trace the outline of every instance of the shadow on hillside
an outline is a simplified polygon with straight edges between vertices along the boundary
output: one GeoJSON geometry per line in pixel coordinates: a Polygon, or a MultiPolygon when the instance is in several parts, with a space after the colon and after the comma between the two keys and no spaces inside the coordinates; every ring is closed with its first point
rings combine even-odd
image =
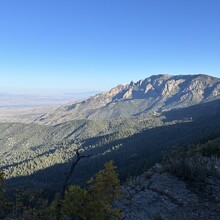
{"type": "Polygon", "coordinates": [[[166,120],[163,121],[165,121],[182,120],[186,119],[187,118],[192,118],[194,121],[199,119],[200,120],[205,120],[209,118],[210,117],[218,117],[220,113],[220,100],[215,100],[215,101],[199,104],[192,106],[184,108],[178,109],[174,109],[167,112],[163,112],[162,115],[166,117],[166,120]]]}
{"type": "MultiPolygon", "coordinates": [[[[195,106],[186,109],[176,110],[164,113],[167,121],[178,120],[191,115],[195,119],[191,122],[183,123],[179,123],[167,126],[159,127],[145,130],[139,133],[126,138],[115,140],[115,134],[92,138],[84,140],[83,147],[88,148],[84,154],[97,155],[80,162],[75,170],[70,183],[83,184],[99,170],[103,168],[103,164],[107,161],[114,160],[117,166],[117,170],[121,179],[123,180],[132,175],[138,175],[158,161],[160,161],[164,153],[165,152],[175,145],[186,146],[191,143],[195,143],[205,138],[209,138],[211,135],[220,133],[220,102],[210,105],[204,104],[205,108],[200,108],[200,110],[195,106]],[[198,111],[204,111],[206,110],[207,117],[198,116],[198,111]]],[[[52,189],[56,189],[60,187],[64,178],[65,174],[70,166],[70,162],[63,164],[57,164],[39,171],[29,176],[7,179],[7,184],[9,188],[23,186],[36,187],[52,189]]]]}
{"type": "Polygon", "coordinates": [[[56,149],[52,149],[50,150],[49,150],[39,154],[36,156],[29,159],[24,160],[16,163],[12,163],[4,166],[1,166],[2,171],[3,170],[8,168],[11,167],[17,166],[22,164],[33,160],[37,158],[40,158],[42,156],[53,153],[57,150],[56,149]]]}

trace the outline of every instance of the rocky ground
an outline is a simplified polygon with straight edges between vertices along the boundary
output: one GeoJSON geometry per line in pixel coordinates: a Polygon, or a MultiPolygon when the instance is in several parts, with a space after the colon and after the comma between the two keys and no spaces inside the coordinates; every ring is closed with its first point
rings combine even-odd
{"type": "Polygon", "coordinates": [[[165,219],[177,219],[182,220],[187,219],[211,219],[216,220],[220,219],[220,180],[211,176],[209,176],[205,182],[198,183],[186,181],[187,180],[180,179],[164,171],[161,165],[157,164],[157,165],[142,175],[130,180],[127,184],[122,187],[123,195],[123,199],[116,204],[122,211],[123,215],[123,219],[127,220],[140,219],[138,220],[165,219]]]}

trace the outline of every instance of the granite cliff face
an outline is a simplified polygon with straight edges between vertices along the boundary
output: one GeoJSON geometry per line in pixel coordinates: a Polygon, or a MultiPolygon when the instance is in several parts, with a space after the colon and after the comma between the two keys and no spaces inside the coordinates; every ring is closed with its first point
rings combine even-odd
{"type": "Polygon", "coordinates": [[[168,75],[156,75],[134,83],[133,80],[130,84],[124,85],[119,85],[109,91],[98,94],[84,101],[74,103],[62,106],[56,110],[40,117],[35,120],[47,124],[54,124],[76,119],[100,119],[127,118],[142,115],[150,112],[159,113],[173,109],[186,107],[204,102],[215,100],[220,98],[220,79],[205,75],[180,75],[176,76],[168,75]]]}

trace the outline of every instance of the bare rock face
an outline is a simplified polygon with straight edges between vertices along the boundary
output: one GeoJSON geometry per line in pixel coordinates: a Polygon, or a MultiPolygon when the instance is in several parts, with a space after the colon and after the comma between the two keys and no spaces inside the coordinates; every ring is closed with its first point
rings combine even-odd
{"type": "Polygon", "coordinates": [[[170,174],[165,172],[159,173],[162,171],[160,167],[154,167],[142,175],[135,178],[122,187],[123,199],[117,202],[116,206],[122,209],[123,219],[129,220],[144,219],[142,220],[150,219],[202,219],[220,219],[220,184],[219,180],[213,177],[209,177],[206,182],[198,189],[199,185],[195,184],[194,185],[189,182],[185,182],[170,174]]]}
{"type": "Polygon", "coordinates": [[[146,85],[145,92],[143,93],[147,94],[149,92],[147,91],[154,90],[154,88],[150,83],[146,85]]]}
{"type": "MultiPolygon", "coordinates": [[[[121,85],[118,86],[105,93],[102,94],[106,95],[110,97],[113,97],[119,93],[123,88],[123,86],[121,85]]],[[[98,95],[95,97],[100,97],[98,95]]]]}
{"type": "Polygon", "coordinates": [[[185,183],[181,181],[180,181],[175,177],[171,175],[167,174],[159,174],[155,173],[152,177],[151,180],[151,184],[149,185],[149,189],[162,195],[164,195],[166,196],[176,204],[182,205],[193,204],[197,203],[198,201],[198,199],[196,195],[190,192],[187,188],[185,183]]]}
{"type": "Polygon", "coordinates": [[[123,96],[124,99],[132,98],[132,89],[130,88],[123,96]]]}
{"type": "Polygon", "coordinates": [[[129,220],[136,219],[142,219],[140,220],[151,219],[155,218],[159,215],[162,215],[159,213],[166,213],[174,209],[175,209],[176,205],[171,203],[168,198],[160,196],[156,193],[150,190],[145,189],[144,191],[141,191],[134,195],[131,200],[124,200],[118,204],[118,207],[122,209],[123,215],[123,219],[129,220]]]}
{"type": "Polygon", "coordinates": [[[182,108],[201,103],[215,100],[220,98],[220,79],[205,75],[179,75],[175,76],[169,75],[155,75],[135,83],[133,80],[130,84],[124,85],[119,85],[109,91],[99,94],[84,101],[62,106],[55,111],[49,113],[40,118],[42,123],[52,123],[54,124],[76,119],[104,119],[127,118],[151,112],[160,112],[178,108],[182,108]]]}
{"type": "Polygon", "coordinates": [[[220,83],[217,83],[212,90],[211,94],[213,95],[211,96],[219,96],[220,94],[220,83]]]}

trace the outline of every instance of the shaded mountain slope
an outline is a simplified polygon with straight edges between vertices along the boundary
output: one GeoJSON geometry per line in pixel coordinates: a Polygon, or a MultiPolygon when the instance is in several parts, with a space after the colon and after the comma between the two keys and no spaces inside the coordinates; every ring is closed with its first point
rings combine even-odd
{"type": "Polygon", "coordinates": [[[53,129],[54,141],[57,137],[58,142],[50,145],[46,144],[35,148],[30,147],[24,151],[17,149],[10,154],[4,154],[4,159],[1,165],[5,168],[8,177],[17,177],[10,180],[11,184],[23,185],[24,183],[28,185],[55,188],[59,186],[65,173],[68,168],[70,159],[74,156],[74,149],[81,147],[84,149],[85,153],[93,156],[87,159],[79,164],[72,180],[75,184],[84,182],[101,168],[104,162],[111,160],[115,160],[121,177],[124,179],[131,175],[135,175],[142,172],[148,167],[152,166],[156,161],[160,160],[164,152],[168,150],[175,145],[187,146],[188,144],[196,142],[211,135],[220,133],[220,100],[201,104],[183,109],[175,110],[170,117],[169,112],[164,112],[162,116],[158,119],[159,124],[149,124],[149,119],[145,121],[140,118],[134,118],[126,121],[116,120],[111,123],[107,121],[103,122],[105,126],[99,125],[101,130],[106,132],[99,133],[94,121],[89,121],[86,127],[86,120],[82,121],[81,126],[73,127],[75,122],[54,126],[49,129],[53,129]],[[69,139],[62,138],[64,127],[69,131],[69,139]],[[93,137],[88,134],[91,128],[94,133],[93,137]],[[18,157],[20,160],[19,164],[16,163],[18,157]],[[77,136],[79,134],[85,136],[77,136]],[[17,154],[16,161],[14,159],[17,154]],[[206,117],[203,116],[206,112],[206,117]]]}

